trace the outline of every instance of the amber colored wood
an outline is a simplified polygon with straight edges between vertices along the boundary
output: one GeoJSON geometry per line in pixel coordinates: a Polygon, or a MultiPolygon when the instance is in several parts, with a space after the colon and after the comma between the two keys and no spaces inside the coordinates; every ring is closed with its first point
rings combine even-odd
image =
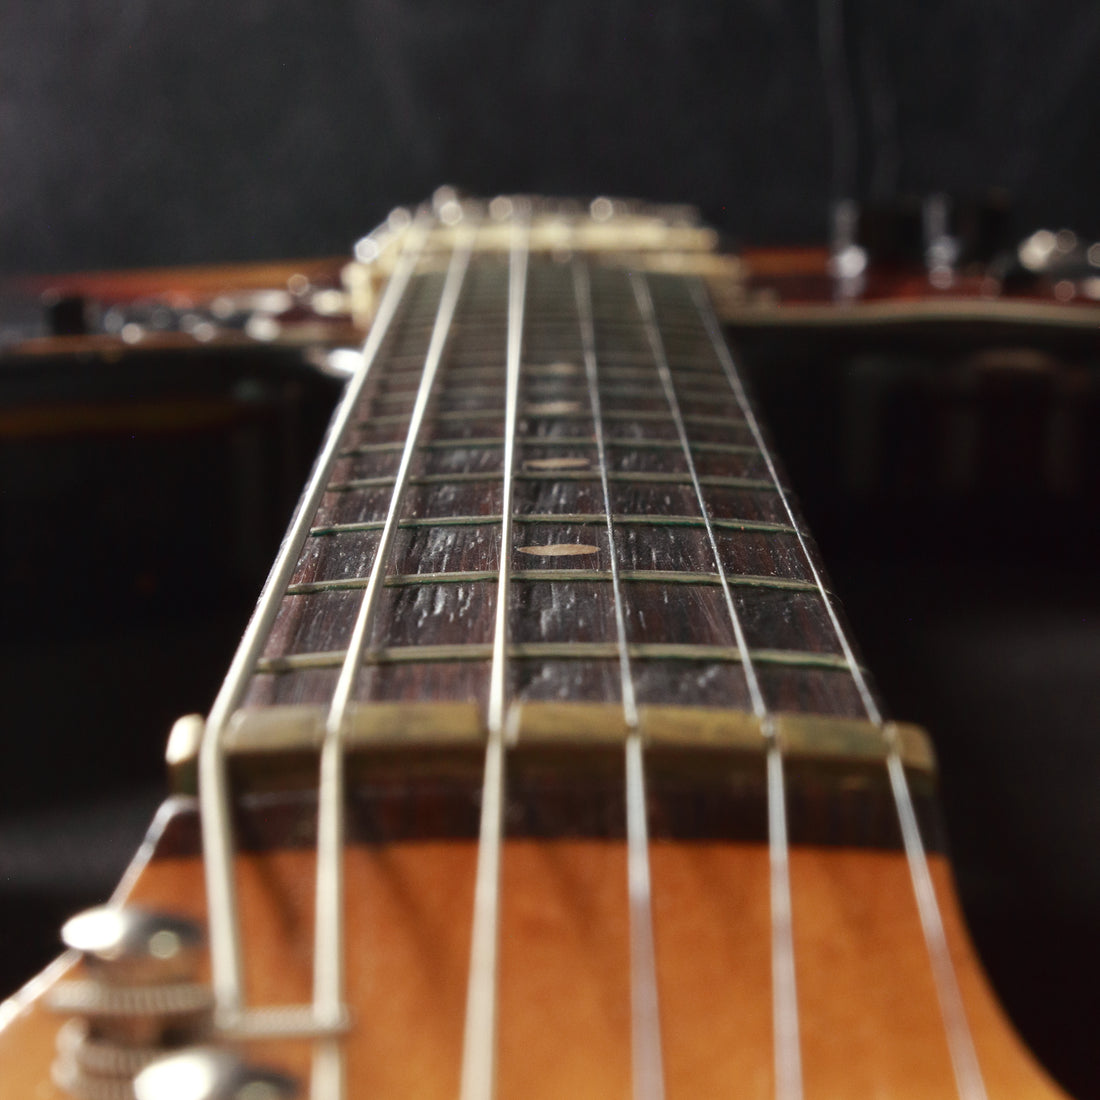
{"type": "Polygon", "coordinates": [[[15,285],[29,292],[53,292],[60,295],[83,295],[106,301],[121,301],[158,295],[203,297],[220,293],[273,288],[284,289],[292,276],[300,274],[319,285],[337,283],[347,257],[331,257],[249,263],[83,272],[22,277],[15,285]]]}
{"type": "MultiPolygon", "coordinates": [[[[792,882],[806,1097],[873,1096],[895,1100],[954,1096],[955,1088],[903,854],[808,848],[792,852],[792,882]]],[[[624,850],[616,841],[510,841],[505,850],[499,1065],[501,1098],[629,1097],[629,979],[624,850]]],[[[458,1080],[475,853],[474,843],[435,841],[358,848],[348,852],[348,990],[357,1026],[349,1039],[350,1096],[453,1100],[458,1080]]],[[[761,845],[658,843],[652,849],[655,924],[669,1100],[728,1095],[768,1098],[773,1087],[767,851],[761,845]]],[[[249,994],[258,1004],[306,997],[310,976],[312,853],[298,850],[239,857],[249,994]]],[[[1061,1096],[1015,1037],[994,1002],[962,929],[945,863],[935,862],[934,875],[990,1096],[1031,1099],[1061,1096]]],[[[34,998],[0,1033],[0,1100],[54,1100],[60,1096],[47,1081],[56,1021],[34,998]]],[[[204,903],[200,862],[189,858],[154,860],[135,882],[133,899],[201,915],[204,903]]],[[[255,1053],[303,1074],[309,1062],[305,1043],[287,1043],[255,1053]]]]}

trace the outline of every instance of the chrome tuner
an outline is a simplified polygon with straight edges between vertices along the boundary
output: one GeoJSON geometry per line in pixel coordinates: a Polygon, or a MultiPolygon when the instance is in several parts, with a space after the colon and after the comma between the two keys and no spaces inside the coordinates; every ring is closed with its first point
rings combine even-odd
{"type": "Polygon", "coordinates": [[[58,983],[48,995],[46,1004],[56,1013],[71,1017],[59,1030],[53,1076],[57,1085],[83,1100],[111,1100],[133,1096],[133,1079],[146,1065],[170,1051],[205,1040],[211,1029],[213,998],[209,987],[197,979],[205,941],[200,925],[183,917],[130,907],[103,906],[85,911],[66,922],[61,935],[67,947],[81,954],[82,965],[77,976],[58,983]]]}
{"type": "Polygon", "coordinates": [[[133,1096],[138,1100],[288,1100],[298,1095],[298,1086],[292,1078],[268,1068],[249,1064],[228,1050],[210,1047],[197,1047],[179,1051],[152,1062],[138,1074],[133,1085],[133,1096]]]}

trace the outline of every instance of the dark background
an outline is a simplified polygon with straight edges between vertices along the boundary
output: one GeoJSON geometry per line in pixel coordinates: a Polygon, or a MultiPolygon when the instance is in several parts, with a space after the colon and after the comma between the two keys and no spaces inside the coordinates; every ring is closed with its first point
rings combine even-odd
{"type": "MultiPolygon", "coordinates": [[[[0,57],[0,270],[11,273],[341,253],[394,204],[418,200],[446,180],[474,192],[616,193],[699,203],[709,219],[748,244],[823,240],[831,199],[1005,190],[1013,199],[1010,235],[1066,225],[1100,238],[1097,59],[1100,54],[1100,8],[1092,0],[899,3],[564,3],[545,5],[428,2],[161,4],[46,0],[5,10],[0,57]]],[[[755,385],[891,712],[931,728],[942,761],[947,823],[965,908],[998,988],[1030,1039],[1079,1096],[1100,1095],[1093,1051],[1099,1009],[1093,941],[1100,914],[1100,746],[1097,445],[1077,445],[1073,476],[1052,482],[1035,471],[1052,391],[1075,385],[1074,438],[1097,439],[1096,346],[1045,348],[1061,366],[1050,378],[998,372],[971,386],[970,349],[907,344],[890,349],[807,341],[773,345],[739,334],[755,385]],[[877,416],[876,480],[853,479],[845,443],[874,373],[890,382],[877,416]],[[963,416],[983,439],[979,472],[963,485],[943,475],[946,426],[963,416]]],[[[335,391],[287,360],[205,364],[140,362],[114,374],[39,363],[34,376],[6,365],[0,395],[7,409],[30,401],[204,397],[234,410],[223,423],[171,434],[143,429],[37,440],[5,438],[0,449],[6,765],[0,780],[0,985],[9,989],[48,960],[62,915],[108,893],[159,797],[163,735],[177,714],[208,709],[292,505],[335,391]]]]}
{"type": "Polygon", "coordinates": [[[44,270],[338,253],[394,204],[416,201],[445,181],[484,194],[512,191],[627,194],[699,203],[709,218],[747,240],[767,243],[821,238],[830,190],[876,194],[1007,190],[1015,198],[1019,230],[1066,224],[1099,237],[1096,62],[1100,49],[1100,8],[1086,0],[981,0],[881,3],[829,0],[821,4],[775,0],[523,4],[440,0],[306,3],[44,0],[8,6],[0,39],[0,261],[6,270],[44,270]]]}

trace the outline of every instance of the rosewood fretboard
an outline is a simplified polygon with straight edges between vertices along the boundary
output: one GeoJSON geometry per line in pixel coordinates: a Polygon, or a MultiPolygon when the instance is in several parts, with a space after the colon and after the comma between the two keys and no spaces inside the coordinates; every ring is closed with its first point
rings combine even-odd
{"type": "MultiPolygon", "coordinates": [[[[699,281],[532,250],[526,262],[522,325],[516,326],[508,253],[476,253],[459,281],[448,273],[454,258],[437,252],[419,260],[391,316],[353,410],[342,428],[295,568],[281,594],[225,746],[248,759],[306,751],[305,784],[317,773],[307,760],[324,735],[392,507],[396,520],[347,700],[346,743],[357,748],[419,747],[414,768],[405,753],[396,771],[406,799],[411,771],[432,772],[432,751],[466,749],[475,788],[493,707],[491,684],[499,609],[504,611],[503,705],[510,744],[566,752],[569,746],[619,748],[632,727],[673,765],[652,768],[654,791],[686,781],[686,810],[665,799],[666,826],[676,832],[713,831],[700,780],[737,771],[745,794],[732,814],[727,793],[718,797],[722,831],[760,832],[767,722],[775,725],[789,761],[792,827],[796,836],[897,842],[883,764],[887,749],[874,702],[823,582],[824,573],[754,417],[699,281]],[[521,334],[516,407],[509,418],[506,381],[510,316],[513,339],[521,334]],[[413,411],[429,361],[435,378],[417,431],[413,411]],[[507,536],[509,579],[501,588],[499,569],[507,536]],[[509,424],[513,426],[511,478],[505,476],[509,424]]],[[[534,829],[608,830],[588,818],[583,797],[574,796],[534,829]]],[[[556,775],[563,791],[608,785],[590,752],[556,775]]],[[[905,764],[924,774],[932,765],[922,736],[906,728],[898,744],[905,764]]],[[[472,809],[467,783],[460,784],[453,819],[472,809]]],[[[531,779],[531,789],[555,786],[543,769],[531,779]]],[[[600,820],[617,821],[614,798],[600,820]]],[[[512,791],[525,790],[520,767],[512,791]]]]}
{"type": "MultiPolygon", "coordinates": [[[[530,258],[516,454],[508,696],[514,701],[621,702],[621,690],[611,560],[616,555],[638,702],[751,709],[744,666],[703,515],[707,511],[766,704],[771,710],[863,718],[863,703],[791,517],[748,425],[687,279],[671,276],[649,277],[655,324],[648,325],[626,272],[591,268],[591,314],[615,546],[609,546],[591,391],[584,367],[584,332],[572,265],[541,255],[530,258]],[[666,356],[674,386],[674,403],[664,391],[657,365],[666,356]]],[[[477,257],[466,277],[405,494],[382,601],[367,644],[368,671],[358,679],[357,701],[425,700],[486,703],[500,552],[504,442],[507,258],[477,257]]],[[[250,704],[323,703],[331,698],[391,496],[445,276],[437,271],[415,275],[371,373],[246,701],[250,704]]]]}

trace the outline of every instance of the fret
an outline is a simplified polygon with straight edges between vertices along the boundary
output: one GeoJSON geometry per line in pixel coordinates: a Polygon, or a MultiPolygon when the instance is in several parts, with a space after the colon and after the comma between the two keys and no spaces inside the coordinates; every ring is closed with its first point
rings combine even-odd
{"type": "MultiPolygon", "coordinates": [[[[421,476],[452,470],[462,474],[472,473],[470,465],[482,470],[499,469],[502,443],[499,437],[474,437],[428,441],[418,449],[421,476]]],[[[641,445],[623,440],[605,440],[605,452],[611,455],[611,469],[625,472],[633,469],[654,474],[664,471],[684,473],[685,465],[678,443],[673,440],[653,440],[641,445]]],[[[735,444],[703,443],[692,448],[700,472],[706,477],[731,475],[763,482],[766,465],[755,447],[735,444]]],[[[572,460],[594,455],[592,438],[584,436],[550,437],[524,437],[516,441],[524,456],[524,473],[533,473],[540,469],[566,469],[572,460]],[[542,468],[529,465],[535,459],[543,463],[542,468]],[[550,464],[563,461],[567,464],[555,467],[550,464]],[[560,458],[557,452],[573,452],[560,458]]],[[[389,474],[402,447],[398,441],[367,444],[341,451],[337,468],[347,480],[363,482],[365,474],[376,476],[389,474]]],[[[573,466],[579,468],[584,464],[576,461],[573,466]]]]}
{"type": "MultiPolygon", "coordinates": [[[[403,519],[399,526],[407,528],[456,526],[461,527],[500,524],[500,515],[458,515],[430,516],[403,519]]],[[[616,525],[700,527],[706,526],[701,517],[686,515],[655,515],[614,513],[612,518],[616,525]]],[[[795,535],[795,529],[787,524],[756,520],[717,517],[711,519],[715,528],[739,531],[795,535]]],[[[522,514],[515,517],[516,523],[532,523],[553,522],[578,525],[601,524],[605,522],[604,513],[586,513],[522,514]]],[[[365,521],[315,527],[309,533],[316,537],[338,536],[342,534],[380,529],[381,521],[365,521]]]]}
{"type": "MultiPolygon", "coordinates": [[[[482,722],[476,707],[468,703],[420,702],[402,704],[382,703],[363,704],[349,719],[348,741],[357,751],[392,745],[465,745],[479,752],[483,742],[482,722]]],[[[727,746],[760,757],[765,744],[759,720],[734,710],[699,707],[643,706],[638,708],[638,728],[648,744],[670,748],[727,746]]],[[[566,702],[517,706],[515,726],[517,743],[621,745],[629,730],[619,703],[585,704],[566,702]]],[[[806,759],[885,761],[887,750],[879,728],[868,722],[800,715],[780,715],[775,718],[777,733],[790,754],[806,759]]],[[[281,751],[316,750],[323,733],[325,709],[306,705],[278,711],[251,711],[240,714],[227,735],[227,748],[235,754],[262,754],[273,745],[281,751]]],[[[934,772],[934,757],[926,734],[916,727],[894,723],[890,730],[907,773],[929,777],[934,772]]]]}
{"type": "MultiPolygon", "coordinates": [[[[427,586],[437,584],[455,584],[497,581],[499,573],[496,569],[466,571],[393,574],[386,576],[385,587],[427,586]]],[[[620,570],[618,576],[625,583],[658,583],[700,585],[721,585],[720,577],[713,573],[666,570],[620,570]]],[[[582,569],[512,569],[511,576],[512,581],[563,581],[582,580],[586,582],[608,583],[613,578],[610,571],[582,569]]],[[[777,577],[738,575],[729,578],[729,583],[736,587],[761,588],[800,592],[818,592],[814,583],[777,577]]],[[[323,591],[354,590],[365,586],[368,578],[356,576],[293,584],[285,591],[287,596],[308,595],[323,591]]]]}
{"type": "MultiPolygon", "coordinates": [[[[682,657],[658,651],[646,659],[638,659],[638,651],[631,650],[638,698],[658,699],[662,705],[747,709],[748,703],[738,662],[710,652],[682,657]]],[[[864,714],[848,666],[763,661],[756,669],[763,694],[777,712],[856,720],[864,714]]],[[[370,701],[414,701],[425,698],[477,702],[483,711],[487,703],[489,657],[480,660],[384,661],[371,663],[370,701]]],[[[338,664],[306,660],[307,654],[283,658],[265,658],[250,681],[242,700],[243,708],[285,706],[306,703],[325,704],[331,699],[339,669],[338,664]]],[[[589,699],[597,694],[600,683],[608,688],[619,670],[617,657],[610,650],[578,661],[557,657],[554,653],[510,654],[510,659],[522,661],[528,671],[574,684],[589,699]]]]}
{"type": "MultiPolygon", "coordinates": [[[[482,348],[458,348],[451,356],[450,379],[455,382],[499,379],[504,364],[496,345],[482,348]]],[[[606,368],[601,353],[601,377],[610,382],[635,380],[645,375],[649,358],[646,352],[632,348],[608,350],[606,368]]],[[[580,356],[575,345],[560,345],[542,350],[527,349],[523,368],[525,377],[539,379],[552,376],[561,362],[569,363],[580,356]]],[[[712,383],[722,378],[720,369],[709,348],[697,353],[678,353],[670,356],[670,362],[678,374],[702,384],[712,383]]],[[[398,354],[386,357],[391,377],[396,381],[414,379],[419,370],[417,354],[398,354]]]]}
{"type": "MultiPolygon", "coordinates": [[[[492,642],[440,645],[410,645],[373,650],[364,656],[364,663],[372,665],[486,661],[492,657],[492,642]]],[[[512,643],[507,648],[507,659],[518,661],[575,661],[608,660],[617,662],[619,653],[616,642],[582,642],[561,641],[512,643]]],[[[632,661],[719,662],[725,664],[743,664],[744,653],[738,646],[688,643],[629,643],[628,653],[632,661]]],[[[786,669],[804,669],[848,673],[849,667],[843,655],[802,651],[760,649],[748,651],[749,660],[761,665],[771,665],[786,669]]],[[[331,650],[261,658],[256,669],[262,673],[283,673],[306,669],[338,668],[346,658],[347,650],[331,650]]]]}
{"type": "MultiPolygon", "coordinates": [[[[728,384],[719,362],[708,347],[707,353],[692,360],[678,359],[671,362],[678,375],[696,386],[707,384],[724,395],[728,394],[728,384]]],[[[626,356],[609,354],[601,357],[600,377],[606,381],[644,382],[652,379],[652,364],[648,353],[626,356]]],[[[466,364],[452,354],[447,373],[448,379],[455,383],[466,382],[471,383],[499,381],[505,363],[497,356],[480,356],[477,363],[466,364]]],[[[557,377],[577,379],[582,371],[574,358],[554,358],[546,362],[524,361],[524,378],[536,380],[557,377]]],[[[419,377],[423,361],[389,356],[387,360],[387,379],[391,382],[415,382],[419,377]]]]}
{"type": "MultiPolygon", "coordinates": [[[[469,384],[443,387],[440,396],[448,401],[471,401],[483,398],[496,398],[503,401],[505,390],[504,385],[469,384]]],[[[722,383],[720,376],[716,375],[715,385],[708,387],[682,388],[681,399],[685,402],[698,401],[713,405],[716,401],[734,407],[735,403],[722,383]]],[[[630,399],[652,400],[652,389],[642,384],[600,385],[600,396],[609,402],[630,399]]],[[[393,388],[388,384],[393,376],[387,375],[375,393],[374,400],[382,405],[413,401],[417,389],[413,386],[393,388]]],[[[574,389],[565,389],[545,383],[526,383],[524,392],[531,398],[551,391],[557,396],[579,401],[587,400],[587,389],[578,383],[574,389]]]]}
{"type": "MultiPolygon", "coordinates": [[[[691,475],[672,471],[613,470],[608,472],[608,481],[619,484],[682,485],[692,484],[691,475]]],[[[504,477],[502,473],[476,471],[434,475],[415,475],[409,478],[409,484],[423,486],[437,485],[502,482],[504,477]]],[[[591,470],[568,470],[562,469],[549,474],[527,470],[518,471],[514,476],[517,481],[541,482],[552,480],[556,482],[599,481],[600,472],[591,470]]],[[[777,491],[772,482],[761,479],[727,476],[707,475],[698,477],[702,486],[730,489],[744,489],[765,492],[777,491]]],[[[391,487],[395,480],[393,476],[380,476],[333,483],[326,486],[326,493],[344,493],[367,489],[391,487]]]]}
{"type": "MultiPolygon", "coordinates": [[[[402,527],[393,549],[393,568],[399,573],[386,578],[388,588],[410,583],[457,583],[495,575],[496,542],[494,517],[479,518],[476,524],[409,522],[402,527]]],[[[631,583],[660,580],[672,584],[718,584],[719,578],[709,567],[708,549],[700,533],[701,519],[694,526],[650,525],[645,517],[623,517],[617,551],[623,576],[631,583]]],[[[737,587],[816,592],[790,534],[718,528],[717,536],[724,563],[738,567],[729,582],[737,587]]],[[[378,525],[356,525],[336,536],[321,536],[309,544],[286,594],[288,598],[316,592],[359,589],[376,545],[378,525]]],[[[577,529],[598,524],[599,517],[524,516],[524,531],[518,552],[526,553],[531,546],[570,545],[577,541],[577,529]]],[[[781,623],[790,614],[790,630],[808,630],[810,625],[798,618],[806,609],[778,607],[766,609],[781,623]]],[[[600,581],[608,578],[593,559],[568,572],[570,577],[600,581]]],[[[541,571],[527,569],[531,563],[520,560],[513,564],[520,581],[541,571]]],[[[336,614],[337,608],[326,608],[317,613],[336,614]]]]}
{"type": "MultiPolygon", "coordinates": [[[[711,658],[734,643],[729,636],[706,637],[707,625],[723,621],[712,595],[723,586],[707,546],[708,521],[738,609],[759,636],[749,648],[766,652],[824,652],[831,643],[805,555],[743,411],[730,392],[721,364],[681,316],[679,339],[699,367],[676,366],[677,393],[701,407],[679,409],[688,436],[690,464],[663,398],[655,398],[652,359],[634,353],[642,344],[637,321],[594,327],[601,344],[598,386],[606,471],[601,470],[581,367],[585,349],[578,330],[552,347],[523,349],[524,395],[517,410],[514,525],[519,533],[509,584],[520,606],[513,624],[521,632],[539,615],[561,640],[576,613],[593,643],[609,644],[613,637],[611,607],[600,594],[614,584],[608,550],[597,529],[606,523],[600,489],[605,471],[633,645],[657,644],[665,601],[688,599],[698,636],[675,640],[712,646],[695,654],[706,697],[724,705],[748,705],[730,661],[711,658]],[[573,547],[580,542],[598,547],[577,560],[583,569],[533,569],[531,549],[573,547]],[[710,520],[699,514],[695,483],[706,495],[710,520]],[[651,631],[643,629],[639,616],[649,604],[651,631]]],[[[478,336],[478,364],[463,358],[472,343],[459,330],[482,321],[460,312],[453,335],[461,346],[449,347],[408,478],[407,499],[395,527],[392,569],[383,582],[379,624],[367,647],[384,652],[405,648],[395,641],[484,642],[489,589],[501,581],[496,561],[504,475],[502,333],[478,336]],[[420,621],[435,637],[407,634],[420,621]],[[492,407],[454,408],[459,401],[492,407]]],[[[419,374],[392,357],[386,359],[372,398],[361,401],[362,417],[344,434],[336,467],[265,653],[269,660],[343,649],[347,631],[315,623],[348,615],[338,595],[363,589],[408,426],[408,414],[394,409],[407,402],[419,374]]],[[[790,678],[823,671],[800,667],[797,659],[768,681],[766,695],[844,713],[852,709],[852,692],[790,678]]],[[[616,690],[612,655],[596,658],[588,686],[593,698],[616,690]]],[[[647,700],[678,689],[649,657],[639,680],[647,700]]],[[[537,670],[529,690],[546,690],[577,673],[575,660],[546,653],[547,661],[565,661],[570,668],[537,670]]],[[[597,316],[623,278],[597,272],[597,316]]],[[[478,276],[499,298],[505,286],[500,265],[490,278],[478,276]]],[[[531,268],[535,284],[545,283],[541,262],[531,268]]],[[[324,668],[309,666],[276,674],[285,677],[324,668]]],[[[530,679],[530,658],[521,658],[523,678],[530,679]]],[[[549,282],[565,287],[560,268],[549,282]]],[[[377,668],[412,662],[383,660],[377,668]]],[[[537,313],[538,294],[527,305],[537,313]]]]}
{"type": "MultiPolygon", "coordinates": [[[[560,282],[545,296],[532,296],[529,302],[529,319],[524,340],[540,333],[551,333],[560,340],[579,341],[576,316],[569,298],[573,292],[566,282],[560,282]]],[[[602,335],[620,330],[633,336],[637,326],[623,315],[631,308],[630,296],[611,292],[606,285],[598,288],[593,321],[597,334],[602,335]]],[[[476,296],[469,298],[469,310],[455,326],[456,337],[460,340],[479,336],[487,327],[503,328],[508,315],[499,308],[500,288],[487,288],[488,293],[496,290],[498,297],[496,301],[484,300],[491,308],[482,308],[476,296]]],[[[662,317],[662,327],[670,334],[705,342],[705,336],[700,339],[698,321],[691,308],[689,299],[681,311],[665,311],[662,317]]],[[[410,334],[423,338],[430,332],[430,318],[421,314],[420,319],[410,324],[410,334]]],[[[543,257],[537,257],[545,265],[538,277],[544,280],[551,269],[543,257]]],[[[593,283],[599,284],[598,272],[593,283]]]]}

